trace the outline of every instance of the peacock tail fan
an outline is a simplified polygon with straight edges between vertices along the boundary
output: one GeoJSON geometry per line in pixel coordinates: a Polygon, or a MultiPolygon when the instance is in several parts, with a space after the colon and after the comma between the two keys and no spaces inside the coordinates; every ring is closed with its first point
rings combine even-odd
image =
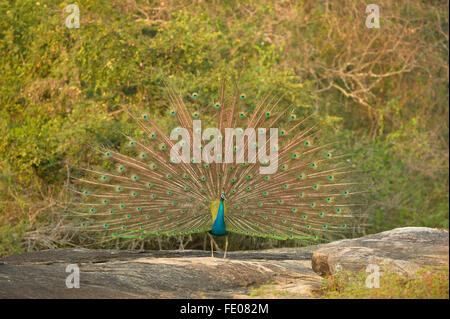
{"type": "Polygon", "coordinates": [[[222,85],[217,100],[206,106],[198,102],[199,93],[193,93],[186,104],[179,93],[168,87],[167,123],[173,123],[170,131],[161,128],[156,118],[148,113],[139,113],[131,109],[125,109],[140,132],[133,137],[126,135],[127,151],[118,151],[115,147],[102,146],[97,148],[107,163],[104,169],[83,168],[72,180],[72,189],[80,198],[66,211],[72,230],[98,241],[108,241],[119,238],[144,240],[150,236],[181,236],[211,231],[217,212],[222,192],[226,194],[224,219],[227,232],[249,236],[281,240],[326,241],[337,238],[353,227],[356,220],[351,195],[359,192],[357,183],[349,182],[349,174],[353,172],[346,162],[343,154],[333,148],[333,143],[315,145],[320,132],[316,126],[312,125],[309,118],[299,116],[297,110],[287,108],[279,97],[267,95],[254,105],[250,105],[245,94],[237,92],[228,95],[222,85]],[[231,138],[227,138],[227,131],[232,130],[231,138]],[[273,159],[266,155],[276,153],[273,159]],[[216,128],[211,133],[206,128],[216,128]],[[200,120],[203,127],[197,127],[200,120]]]}

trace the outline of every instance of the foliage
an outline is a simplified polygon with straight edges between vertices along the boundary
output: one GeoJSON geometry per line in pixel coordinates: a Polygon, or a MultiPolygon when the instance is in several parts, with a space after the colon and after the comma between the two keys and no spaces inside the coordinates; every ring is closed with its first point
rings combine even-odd
{"type": "Polygon", "coordinates": [[[449,299],[449,269],[445,268],[438,270],[425,269],[419,270],[413,278],[406,277],[386,268],[380,276],[379,288],[374,287],[369,289],[366,285],[367,273],[363,272],[356,274],[344,271],[330,277],[325,280],[326,283],[322,290],[321,298],[334,299],[340,298],[345,299],[449,299]]]}
{"type": "MultiPolygon", "coordinates": [[[[58,210],[56,202],[62,195],[71,166],[103,165],[95,152],[95,145],[110,143],[121,149],[123,140],[120,131],[129,132],[135,130],[121,107],[132,105],[138,109],[146,109],[164,126],[169,125],[162,120],[167,111],[165,82],[179,87],[184,97],[198,91],[201,104],[213,103],[221,79],[225,78],[246,92],[250,105],[271,89],[284,96],[285,101],[305,114],[312,114],[323,127],[322,140],[336,142],[338,152],[347,155],[357,173],[355,179],[367,185],[368,193],[361,198],[367,203],[363,208],[368,218],[366,232],[374,232],[402,226],[448,227],[448,3],[436,1],[383,1],[381,29],[367,29],[364,25],[366,3],[347,0],[324,3],[312,0],[275,2],[263,0],[212,3],[204,2],[130,0],[132,1],[80,0],[81,29],[68,29],[64,24],[67,14],[64,10],[68,2],[19,0],[0,2],[0,207],[1,211],[0,254],[9,254],[25,249],[23,235],[53,222],[58,210]]],[[[236,240],[239,245],[252,248],[254,243],[245,244],[236,240]]],[[[48,247],[50,240],[46,239],[39,247],[48,247]]],[[[190,244],[201,245],[199,239],[190,244]]]]}

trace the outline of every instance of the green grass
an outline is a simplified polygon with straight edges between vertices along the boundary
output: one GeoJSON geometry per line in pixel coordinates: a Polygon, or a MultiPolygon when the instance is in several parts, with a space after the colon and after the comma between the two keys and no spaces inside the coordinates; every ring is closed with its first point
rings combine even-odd
{"type": "MultiPolygon", "coordinates": [[[[383,269],[380,276],[379,288],[367,288],[366,281],[369,274],[365,272],[354,273],[349,271],[343,271],[323,279],[323,286],[318,290],[313,290],[311,298],[328,299],[449,299],[449,269],[444,267],[438,268],[427,268],[420,270],[412,277],[407,277],[397,273],[387,268],[383,269]]],[[[265,284],[254,288],[250,288],[250,298],[290,299],[301,299],[306,297],[298,294],[289,293],[282,285],[274,282],[268,282],[265,284]]]]}
{"type": "Polygon", "coordinates": [[[366,285],[368,274],[364,272],[357,273],[345,272],[333,275],[325,280],[325,285],[319,295],[320,298],[333,299],[449,299],[449,268],[434,269],[432,270],[428,268],[418,271],[413,278],[409,278],[387,269],[382,272],[380,276],[379,288],[368,288],[366,285]]]}
{"type": "Polygon", "coordinates": [[[280,289],[280,286],[278,285],[273,281],[269,281],[264,284],[258,287],[251,287],[249,290],[249,297],[251,298],[255,298],[278,299],[292,299],[301,298],[297,295],[293,295],[291,294],[287,291],[283,289],[280,289]]]}

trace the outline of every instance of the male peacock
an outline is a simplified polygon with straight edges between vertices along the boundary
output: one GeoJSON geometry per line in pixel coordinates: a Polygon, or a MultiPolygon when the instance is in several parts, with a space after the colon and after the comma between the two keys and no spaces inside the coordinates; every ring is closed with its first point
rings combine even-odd
{"type": "Polygon", "coordinates": [[[213,236],[226,236],[225,259],[229,232],[249,236],[278,239],[324,240],[345,229],[353,217],[346,199],[350,193],[344,177],[349,171],[344,161],[335,161],[343,156],[333,156],[328,145],[317,146],[312,142],[318,131],[314,126],[307,128],[307,118],[300,121],[294,111],[282,106],[281,99],[268,96],[255,105],[249,105],[245,94],[225,94],[225,87],[221,86],[218,101],[209,106],[202,106],[198,101],[199,94],[193,93],[188,108],[178,93],[169,87],[170,108],[167,120],[175,127],[168,136],[148,113],[137,115],[127,109],[129,115],[139,127],[141,134],[134,138],[127,136],[130,149],[126,152],[119,152],[112,148],[104,147],[100,150],[116,171],[84,169],[85,175],[81,178],[74,179],[81,187],[76,189],[84,198],[71,215],[82,216],[82,232],[96,233],[105,238],[131,238],[144,239],[148,236],[176,236],[207,232],[211,240],[211,253],[213,257],[213,236]],[[200,125],[207,123],[210,128],[203,131],[200,125]]]}

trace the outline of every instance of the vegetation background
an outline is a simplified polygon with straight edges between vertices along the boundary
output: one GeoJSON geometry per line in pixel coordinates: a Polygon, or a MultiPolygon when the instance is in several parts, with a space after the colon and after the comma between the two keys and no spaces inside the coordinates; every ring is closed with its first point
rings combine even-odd
{"type": "MultiPolygon", "coordinates": [[[[277,88],[297,107],[312,113],[323,128],[322,139],[337,141],[339,149],[348,156],[353,168],[364,172],[364,180],[370,190],[367,207],[368,225],[364,232],[372,233],[403,226],[449,227],[449,90],[448,49],[449,1],[423,0],[380,0],[380,29],[365,27],[366,5],[375,1],[329,0],[160,1],[140,0],[80,0],[80,29],[70,29],[65,26],[65,8],[72,1],[42,0],[3,0],[0,6],[0,256],[35,249],[77,245],[76,239],[62,239],[57,229],[61,222],[59,201],[66,199],[65,187],[71,166],[99,165],[99,158],[87,145],[109,141],[120,147],[123,141],[119,131],[132,129],[121,107],[125,104],[148,110],[156,117],[165,114],[167,106],[162,81],[173,81],[184,93],[199,92],[205,104],[216,91],[221,78],[237,78],[243,83],[250,102],[271,88],[277,88]]],[[[202,245],[202,239],[148,241],[146,248],[164,247],[177,248],[180,242],[194,247],[202,245]]],[[[277,243],[241,238],[234,246],[251,248],[266,247],[277,243]]]]}

